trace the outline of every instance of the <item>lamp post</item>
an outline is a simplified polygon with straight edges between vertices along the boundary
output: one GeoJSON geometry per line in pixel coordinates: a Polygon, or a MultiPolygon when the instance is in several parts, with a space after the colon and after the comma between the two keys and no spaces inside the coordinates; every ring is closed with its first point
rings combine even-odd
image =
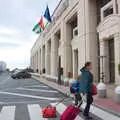
{"type": "Polygon", "coordinates": [[[99,58],[101,62],[101,71],[100,75],[101,73],[100,78],[100,82],[103,82],[104,84],[104,76],[105,78],[104,69],[104,58],[105,60],[106,56],[99,56],[99,58]]]}
{"type": "Polygon", "coordinates": [[[101,65],[101,69],[100,78],[100,82],[97,86],[98,92],[98,97],[103,98],[105,98],[107,95],[107,91],[106,86],[104,82],[104,76],[105,78],[104,71],[104,59],[107,57],[105,56],[99,56],[100,61],[101,65]]]}

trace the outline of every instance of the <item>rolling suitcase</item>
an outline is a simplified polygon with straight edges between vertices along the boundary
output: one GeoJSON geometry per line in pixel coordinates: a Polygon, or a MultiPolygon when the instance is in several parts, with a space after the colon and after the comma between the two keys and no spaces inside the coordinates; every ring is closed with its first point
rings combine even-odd
{"type": "Polygon", "coordinates": [[[74,120],[79,113],[81,112],[80,109],[74,106],[70,105],[71,106],[68,106],[61,116],[60,120],[74,120]]]}

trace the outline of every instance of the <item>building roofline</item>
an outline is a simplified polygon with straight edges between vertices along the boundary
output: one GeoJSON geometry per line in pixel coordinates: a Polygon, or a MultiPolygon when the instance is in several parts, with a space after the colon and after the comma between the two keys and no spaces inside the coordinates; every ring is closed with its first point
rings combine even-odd
{"type": "Polygon", "coordinates": [[[64,0],[60,0],[58,4],[54,10],[51,17],[53,17],[56,11],[62,2],[64,0]]]}

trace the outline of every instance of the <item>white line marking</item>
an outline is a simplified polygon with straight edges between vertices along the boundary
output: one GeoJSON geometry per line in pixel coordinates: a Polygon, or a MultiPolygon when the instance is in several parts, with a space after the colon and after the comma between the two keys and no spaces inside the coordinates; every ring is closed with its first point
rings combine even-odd
{"type": "MultiPolygon", "coordinates": [[[[102,119],[105,120],[120,120],[120,117],[118,117],[114,115],[103,110],[92,105],[91,106],[90,112],[102,119]]],[[[84,110],[86,103],[83,103],[83,105],[81,106],[84,110]]]]}
{"type": "Polygon", "coordinates": [[[44,97],[36,96],[23,94],[16,93],[6,92],[0,92],[0,94],[5,94],[18,96],[25,97],[38,99],[49,100],[53,101],[56,100],[60,100],[58,98],[54,98],[44,97]]]}
{"type": "Polygon", "coordinates": [[[42,111],[41,107],[37,104],[33,104],[35,105],[28,105],[28,109],[30,118],[30,120],[48,120],[44,118],[42,116],[42,111]]]}
{"type": "Polygon", "coordinates": [[[33,85],[31,86],[23,86],[26,87],[37,87],[48,88],[48,86],[42,85],[43,86],[39,85],[33,85]]]}
{"type": "Polygon", "coordinates": [[[3,107],[1,112],[0,115],[0,120],[14,120],[15,114],[15,106],[7,106],[3,107]]]}
{"type": "Polygon", "coordinates": [[[54,93],[58,93],[58,91],[50,90],[37,89],[32,89],[22,88],[18,88],[16,89],[23,90],[30,91],[43,92],[49,92],[54,93]]]}
{"type": "MultiPolygon", "coordinates": [[[[57,110],[60,115],[63,114],[63,113],[67,107],[62,103],[58,104],[57,106],[55,105],[58,103],[51,103],[52,106],[55,106],[57,107],[56,108],[57,110]]],[[[83,120],[79,115],[77,116],[76,116],[75,120],[83,120]]]]}

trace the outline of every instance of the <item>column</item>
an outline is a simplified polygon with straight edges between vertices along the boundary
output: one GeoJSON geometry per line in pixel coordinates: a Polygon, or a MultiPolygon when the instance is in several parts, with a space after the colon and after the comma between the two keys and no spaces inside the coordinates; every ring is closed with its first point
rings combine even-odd
{"type": "Polygon", "coordinates": [[[73,50],[73,78],[76,79],[77,79],[78,75],[78,51],[77,50],[73,50]]]}
{"type": "Polygon", "coordinates": [[[72,72],[72,65],[73,67],[72,62],[72,52],[71,39],[71,35],[69,34],[73,33],[71,31],[71,26],[68,24],[63,22],[62,24],[61,31],[61,40],[65,42],[63,42],[64,52],[64,71],[63,69],[64,73],[64,77],[67,77],[68,73],[68,72],[72,72]]]}
{"type": "Polygon", "coordinates": [[[46,74],[49,74],[49,43],[47,42],[45,46],[45,64],[46,74]]]}
{"type": "Polygon", "coordinates": [[[42,46],[41,51],[41,70],[43,74],[43,69],[45,69],[45,46],[42,46]]]}
{"type": "Polygon", "coordinates": [[[120,15],[120,0],[117,0],[118,8],[118,12],[120,15]]]}
{"type": "Polygon", "coordinates": [[[36,53],[36,69],[38,73],[38,50],[36,53]]]}
{"type": "Polygon", "coordinates": [[[41,66],[40,67],[41,64],[41,58],[40,51],[40,47],[38,50],[38,71],[40,74],[41,66]]]}
{"type": "Polygon", "coordinates": [[[35,68],[35,73],[36,71],[36,52],[35,55],[35,62],[34,60],[35,68]]]}
{"type": "Polygon", "coordinates": [[[58,70],[58,42],[59,42],[56,37],[57,36],[53,35],[51,37],[51,74],[52,76],[56,76],[57,78],[57,72],[58,74],[57,70],[58,72],[57,68],[58,70]]]}
{"type": "Polygon", "coordinates": [[[41,58],[41,49],[40,47],[40,51],[39,60],[40,58],[39,62],[40,66],[39,64],[40,75],[42,71],[41,67],[42,65],[41,66],[42,61],[41,63],[42,59],[41,58]]]}
{"type": "Polygon", "coordinates": [[[116,0],[112,0],[113,2],[113,13],[116,14],[117,12],[117,1],[116,0]]]}

